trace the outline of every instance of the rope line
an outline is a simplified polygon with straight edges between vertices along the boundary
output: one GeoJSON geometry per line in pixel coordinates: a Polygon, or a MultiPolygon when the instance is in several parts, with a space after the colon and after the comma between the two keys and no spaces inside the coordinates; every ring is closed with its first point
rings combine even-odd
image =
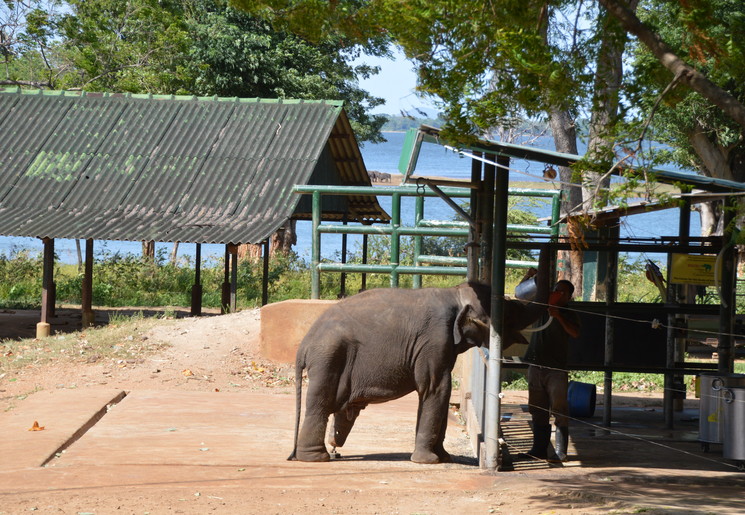
{"type": "MultiPolygon", "coordinates": [[[[572,371],[543,365],[537,365],[521,361],[518,361],[503,357],[501,361],[504,364],[515,364],[529,366],[534,366],[549,370],[552,370],[569,374],[572,371]]],[[[688,393],[686,389],[666,387],[663,385],[661,389],[665,392],[684,394],[688,393]]],[[[699,391],[699,398],[716,398],[719,396],[699,391]]],[[[731,403],[743,403],[745,400],[735,399],[731,399],[731,403]]]]}
{"type": "MultiPolygon", "coordinates": [[[[680,329],[677,327],[668,325],[662,322],[657,319],[653,319],[652,321],[636,319],[617,315],[603,314],[571,307],[569,305],[562,308],[568,311],[613,319],[637,323],[644,324],[651,324],[653,329],[661,328],[670,329],[680,329]]],[[[741,334],[721,332],[717,331],[711,331],[700,329],[692,330],[692,332],[703,334],[708,334],[720,336],[742,337],[741,334]]],[[[538,305],[548,307],[549,303],[543,303],[535,301],[528,301],[526,302],[538,305]]]]}

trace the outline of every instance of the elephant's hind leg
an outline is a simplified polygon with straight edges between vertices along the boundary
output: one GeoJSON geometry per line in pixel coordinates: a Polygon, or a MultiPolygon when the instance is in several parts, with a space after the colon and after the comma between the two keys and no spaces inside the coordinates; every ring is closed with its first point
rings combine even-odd
{"type": "Polygon", "coordinates": [[[298,461],[311,462],[325,462],[330,460],[330,456],[325,445],[325,434],[329,416],[319,412],[309,411],[306,413],[302,428],[298,440],[298,445],[295,456],[298,461]]]}

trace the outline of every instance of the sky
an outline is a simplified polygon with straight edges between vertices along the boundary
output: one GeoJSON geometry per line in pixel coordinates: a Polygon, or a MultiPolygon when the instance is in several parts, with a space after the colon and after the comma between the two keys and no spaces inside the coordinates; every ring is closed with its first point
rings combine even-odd
{"type": "Polygon", "coordinates": [[[375,96],[386,99],[386,104],[371,110],[375,114],[398,114],[402,111],[411,111],[416,108],[428,108],[428,111],[436,112],[431,104],[425,100],[418,98],[415,92],[416,76],[412,65],[399,50],[393,49],[394,58],[390,59],[378,57],[364,56],[354,61],[355,65],[363,63],[380,66],[381,70],[379,74],[368,79],[360,79],[360,86],[375,96]]]}

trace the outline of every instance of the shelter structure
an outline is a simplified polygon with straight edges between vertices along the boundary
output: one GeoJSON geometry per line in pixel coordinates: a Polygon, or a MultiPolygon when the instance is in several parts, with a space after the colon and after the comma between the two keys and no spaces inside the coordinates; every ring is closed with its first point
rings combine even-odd
{"type": "MultiPolygon", "coordinates": [[[[226,244],[226,274],[231,306],[235,306],[236,246],[244,243],[265,244],[265,267],[269,237],[291,219],[311,219],[311,205],[292,193],[294,184],[370,186],[370,179],[342,102],[268,99],[210,98],[96,93],[25,91],[16,89],[0,91],[0,235],[42,238],[44,242],[44,284],[40,328],[42,336],[54,307],[53,266],[55,237],[87,240],[83,300],[84,322],[91,311],[91,280],[93,240],[188,242],[197,243],[197,265],[191,312],[201,306],[200,243],[226,244]],[[232,281],[227,260],[232,256],[232,281]]],[[[346,220],[368,224],[390,220],[375,198],[347,195],[328,199],[323,207],[325,220],[346,220]]]]}
{"type": "MultiPolygon", "coordinates": [[[[613,223],[585,238],[585,253],[593,256],[590,260],[594,275],[604,283],[606,296],[603,302],[582,302],[578,308],[601,320],[592,330],[593,346],[600,349],[599,362],[575,364],[578,370],[603,370],[605,374],[604,424],[610,425],[612,375],[614,371],[641,370],[665,374],[665,418],[672,425],[673,382],[682,375],[699,373],[696,366],[682,361],[679,340],[680,318],[688,314],[698,313],[718,316],[718,372],[732,373],[734,352],[733,333],[736,255],[731,234],[712,238],[690,237],[690,206],[695,197],[681,194],[679,234],[647,241],[626,241],[619,238],[618,223],[613,223]],[[721,273],[718,284],[722,301],[720,305],[701,306],[690,303],[671,286],[665,302],[661,304],[630,305],[615,302],[618,252],[649,252],[684,255],[715,255],[721,273]],[[619,331],[615,320],[641,309],[654,314],[660,320],[650,320],[652,328],[663,327],[654,340],[654,359],[649,358],[651,345],[636,353],[636,361],[629,363],[618,357],[621,346],[613,345],[619,331]]],[[[492,324],[488,360],[471,350],[472,373],[468,379],[470,391],[466,395],[475,413],[473,419],[468,413],[469,433],[483,435],[483,441],[474,443],[483,467],[496,470],[500,461],[499,423],[501,419],[500,388],[503,367],[508,363],[503,355],[502,340],[506,248],[530,248],[537,244],[507,240],[507,215],[508,175],[511,159],[523,159],[548,165],[571,166],[579,162],[583,157],[528,147],[479,139],[472,144],[451,149],[473,159],[470,187],[477,192],[473,197],[477,204],[470,207],[476,215],[472,224],[469,265],[469,279],[490,282],[492,289],[492,324]]],[[[408,133],[399,167],[406,181],[436,189],[454,184],[452,180],[435,177],[421,177],[414,174],[421,145],[425,142],[448,146],[438,128],[423,126],[408,133]]],[[[685,173],[656,170],[651,173],[657,181],[715,194],[729,202],[745,190],[745,184],[685,173]]],[[[600,219],[617,220],[619,216],[669,207],[663,204],[611,208],[600,214],[600,219]]],[[[555,250],[571,250],[572,243],[555,232],[545,238],[555,250]]],[[[645,339],[638,334],[630,340],[643,343],[645,339]]],[[[625,339],[624,346],[634,342],[625,339]]]]}

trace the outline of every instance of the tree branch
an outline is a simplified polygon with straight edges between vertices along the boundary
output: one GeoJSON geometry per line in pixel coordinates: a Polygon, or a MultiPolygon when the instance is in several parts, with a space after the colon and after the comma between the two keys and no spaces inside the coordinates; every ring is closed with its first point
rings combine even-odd
{"type": "Polygon", "coordinates": [[[745,130],[745,107],[737,99],[708,79],[705,75],[686,63],[674,53],[672,49],[649,27],[640,21],[637,16],[618,0],[599,0],[600,4],[606,8],[610,14],[617,18],[626,31],[634,35],[653,53],[660,63],[676,77],[680,77],[680,81],[721,109],[728,116],[745,130]]]}
{"type": "Polygon", "coordinates": [[[50,82],[29,81],[21,80],[16,80],[4,79],[0,81],[0,86],[27,86],[39,88],[41,89],[46,88],[52,89],[52,86],[50,82]]]}

